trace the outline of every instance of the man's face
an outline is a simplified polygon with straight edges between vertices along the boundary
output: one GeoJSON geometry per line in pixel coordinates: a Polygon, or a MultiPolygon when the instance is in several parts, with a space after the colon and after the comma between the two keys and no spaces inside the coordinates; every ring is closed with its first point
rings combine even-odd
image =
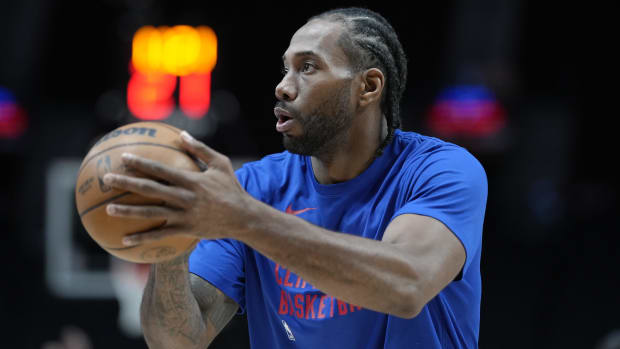
{"type": "Polygon", "coordinates": [[[354,105],[351,99],[353,76],[349,68],[348,60],[338,43],[342,28],[340,24],[319,20],[315,20],[308,23],[298,30],[292,38],[290,44],[283,57],[285,75],[276,88],[276,96],[279,100],[274,111],[278,120],[276,127],[283,135],[284,147],[291,152],[306,155],[319,156],[331,153],[335,148],[346,141],[351,123],[354,116],[354,105]]]}

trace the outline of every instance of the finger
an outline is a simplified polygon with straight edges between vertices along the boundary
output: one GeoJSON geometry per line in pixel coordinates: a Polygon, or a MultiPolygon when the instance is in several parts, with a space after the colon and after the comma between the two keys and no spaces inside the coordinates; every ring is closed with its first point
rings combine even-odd
{"type": "Polygon", "coordinates": [[[120,217],[144,219],[166,219],[167,221],[171,221],[178,217],[179,211],[171,208],[159,206],[138,206],[118,204],[109,204],[106,208],[107,213],[111,216],[120,217]]]}
{"type": "Polygon", "coordinates": [[[155,177],[163,179],[171,183],[187,186],[192,183],[192,182],[184,171],[168,166],[156,161],[138,156],[130,153],[122,153],[122,159],[123,163],[144,173],[155,177]]]}
{"type": "Polygon", "coordinates": [[[182,147],[193,155],[207,164],[207,166],[218,166],[220,160],[223,156],[222,154],[214,150],[202,142],[198,141],[185,131],[180,132],[182,143],[182,147]]]}
{"type": "Polygon", "coordinates": [[[187,207],[191,205],[195,196],[192,192],[184,188],[168,186],[147,178],[139,178],[116,174],[108,173],[103,176],[104,183],[118,189],[129,191],[135,193],[151,198],[160,199],[180,207],[187,207]]]}
{"type": "Polygon", "coordinates": [[[157,241],[169,236],[180,235],[184,233],[179,227],[171,226],[165,226],[160,228],[144,232],[127,235],[122,239],[122,243],[126,246],[132,246],[137,245],[144,244],[157,241]]]}

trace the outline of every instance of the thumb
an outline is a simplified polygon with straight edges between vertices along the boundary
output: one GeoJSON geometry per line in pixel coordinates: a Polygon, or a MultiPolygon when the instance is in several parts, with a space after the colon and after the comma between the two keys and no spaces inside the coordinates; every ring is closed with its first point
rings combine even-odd
{"type": "Polygon", "coordinates": [[[188,132],[182,131],[180,134],[182,142],[182,147],[188,151],[192,155],[201,160],[209,166],[212,167],[217,167],[217,161],[222,155],[208,146],[202,142],[197,140],[191,136],[188,132]]]}

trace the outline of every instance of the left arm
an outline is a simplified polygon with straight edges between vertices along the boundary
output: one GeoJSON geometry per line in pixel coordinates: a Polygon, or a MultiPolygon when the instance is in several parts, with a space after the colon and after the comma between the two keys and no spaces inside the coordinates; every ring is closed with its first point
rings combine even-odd
{"type": "Polygon", "coordinates": [[[267,257],[288,268],[325,293],[347,302],[373,310],[409,318],[416,316],[426,304],[456,277],[465,263],[465,249],[455,235],[435,218],[412,214],[404,214],[394,219],[388,226],[381,241],[326,230],[297,217],[283,213],[251,197],[238,183],[228,158],[214,151],[202,143],[190,138],[183,138],[183,145],[192,153],[207,163],[209,169],[201,173],[183,171],[167,167],[152,161],[131,156],[122,158],[125,163],[143,172],[168,181],[172,185],[164,185],[149,179],[107,174],[104,179],[108,185],[147,196],[163,198],[168,202],[176,202],[175,207],[149,206],[109,205],[108,212],[113,215],[143,218],[166,218],[167,225],[154,231],[133,235],[126,239],[128,245],[144,243],[172,234],[189,234],[208,239],[231,238],[244,242],[267,257]]]}
{"type": "Polygon", "coordinates": [[[415,317],[428,302],[457,276],[465,261],[465,250],[454,234],[440,222],[433,218],[411,214],[400,215],[389,224],[381,241],[326,230],[297,217],[285,214],[262,203],[258,202],[250,206],[253,214],[251,229],[244,232],[237,232],[233,238],[239,239],[264,255],[288,268],[322,291],[341,300],[370,309],[407,318],[415,317]]]}

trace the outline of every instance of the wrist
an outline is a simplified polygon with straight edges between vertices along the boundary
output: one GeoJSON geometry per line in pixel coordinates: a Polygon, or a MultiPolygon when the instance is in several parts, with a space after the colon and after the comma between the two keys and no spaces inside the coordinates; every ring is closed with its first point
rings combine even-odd
{"type": "Polygon", "coordinates": [[[244,241],[254,232],[260,229],[263,224],[264,219],[268,219],[269,216],[264,207],[272,208],[261,202],[245,192],[242,199],[242,209],[238,211],[240,214],[234,218],[234,228],[228,231],[229,237],[240,241],[244,241]]]}
{"type": "Polygon", "coordinates": [[[166,271],[171,270],[188,269],[189,261],[189,256],[194,249],[191,249],[172,259],[152,264],[152,268],[156,271],[166,271]]]}

